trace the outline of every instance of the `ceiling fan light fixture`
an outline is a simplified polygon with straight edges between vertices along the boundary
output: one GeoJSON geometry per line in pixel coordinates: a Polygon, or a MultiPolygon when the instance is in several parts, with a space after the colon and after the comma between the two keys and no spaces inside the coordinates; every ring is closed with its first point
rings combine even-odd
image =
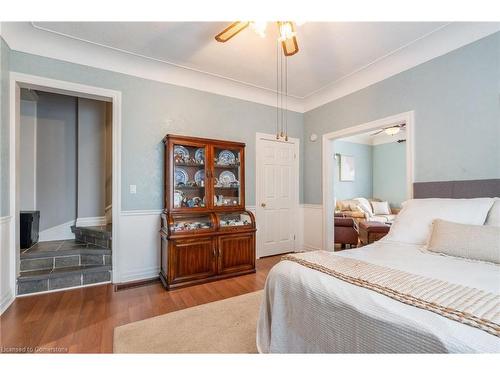
{"type": "Polygon", "coordinates": [[[267,22],[263,21],[252,21],[251,23],[250,21],[250,26],[256,34],[263,38],[267,35],[264,33],[266,32],[267,24],[267,22]]]}
{"type": "Polygon", "coordinates": [[[388,127],[390,128],[386,128],[384,131],[386,134],[392,136],[398,134],[400,131],[400,127],[388,127]]]}
{"type": "Polygon", "coordinates": [[[293,22],[289,21],[282,21],[277,23],[278,25],[278,31],[279,35],[278,40],[281,43],[285,56],[291,56],[295,54],[299,51],[296,35],[296,31],[293,22]]]}
{"type": "Polygon", "coordinates": [[[282,42],[293,38],[296,34],[293,24],[289,21],[285,21],[287,22],[279,22],[279,40],[282,41],[282,42]]]}

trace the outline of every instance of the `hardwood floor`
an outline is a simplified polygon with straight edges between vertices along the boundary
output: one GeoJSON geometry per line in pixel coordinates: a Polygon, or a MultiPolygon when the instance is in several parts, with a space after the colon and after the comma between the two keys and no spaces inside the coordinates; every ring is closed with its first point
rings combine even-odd
{"type": "Polygon", "coordinates": [[[25,351],[38,350],[46,352],[101,353],[111,353],[113,348],[113,330],[117,326],[186,308],[255,291],[263,288],[270,268],[280,260],[280,256],[257,259],[257,272],[253,274],[227,279],[167,292],[159,282],[145,286],[115,292],[111,284],[18,298],[0,318],[0,352],[25,351]]]}

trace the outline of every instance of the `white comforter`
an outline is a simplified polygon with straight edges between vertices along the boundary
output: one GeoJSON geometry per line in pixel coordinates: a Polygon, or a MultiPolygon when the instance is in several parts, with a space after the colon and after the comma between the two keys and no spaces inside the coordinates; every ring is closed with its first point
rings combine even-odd
{"type": "MultiPolygon", "coordinates": [[[[449,319],[432,312],[407,305],[370,290],[356,286],[290,261],[282,261],[271,270],[267,279],[257,327],[257,345],[259,352],[268,353],[326,353],[420,353],[424,352],[439,353],[500,352],[500,338],[473,327],[449,319]]],[[[358,259],[392,268],[500,294],[500,266],[421,252],[418,246],[380,241],[366,247],[339,252],[334,254],[358,259]]]]}

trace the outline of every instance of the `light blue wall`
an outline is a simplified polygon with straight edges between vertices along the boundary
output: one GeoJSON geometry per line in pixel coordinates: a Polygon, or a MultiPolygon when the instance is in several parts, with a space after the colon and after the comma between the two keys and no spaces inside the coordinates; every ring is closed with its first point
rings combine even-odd
{"type": "Polygon", "coordinates": [[[4,40],[0,37],[0,216],[8,216],[9,214],[9,77],[9,62],[10,50],[4,40]]]}
{"type": "Polygon", "coordinates": [[[487,37],[375,84],[310,111],[305,114],[304,138],[306,142],[304,149],[304,203],[317,204],[322,202],[321,179],[321,142],[309,142],[309,134],[314,133],[320,135],[403,112],[415,110],[415,178],[417,182],[430,181],[500,178],[500,32],[487,37]]]}
{"type": "Polygon", "coordinates": [[[393,142],[389,143],[372,146],[373,152],[373,197],[389,202],[392,207],[400,207],[402,202],[407,199],[406,178],[406,147],[405,143],[393,142]]]}
{"type": "Polygon", "coordinates": [[[336,200],[341,200],[350,199],[358,197],[364,197],[369,198],[373,196],[373,164],[373,158],[372,151],[373,147],[371,145],[354,143],[343,141],[334,141],[334,153],[349,156],[353,156],[355,161],[355,181],[340,181],[340,158],[336,158],[334,177],[334,190],[336,200]]]}
{"type": "MultiPolygon", "coordinates": [[[[154,81],[24,53],[12,51],[10,57],[12,71],[86,84],[121,91],[122,95],[122,210],[162,209],[163,179],[163,146],[161,140],[168,133],[242,141],[246,143],[246,204],[255,205],[255,132],[274,133],[276,113],[273,107],[154,81]],[[137,194],[131,195],[128,187],[131,183],[137,185],[137,194]]],[[[289,136],[301,139],[301,149],[303,144],[303,114],[289,112],[289,136]]],[[[300,200],[302,203],[302,164],[301,160],[300,189],[300,200]]]]}
{"type": "Polygon", "coordinates": [[[343,200],[359,197],[372,198],[372,197],[387,201],[394,207],[399,207],[406,198],[406,148],[404,143],[398,143],[394,142],[372,146],[373,145],[361,144],[338,140],[334,142],[334,152],[342,155],[353,156],[355,160],[355,181],[340,181],[339,166],[340,168],[340,159],[336,159],[334,177],[334,191],[336,200],[343,200]]]}

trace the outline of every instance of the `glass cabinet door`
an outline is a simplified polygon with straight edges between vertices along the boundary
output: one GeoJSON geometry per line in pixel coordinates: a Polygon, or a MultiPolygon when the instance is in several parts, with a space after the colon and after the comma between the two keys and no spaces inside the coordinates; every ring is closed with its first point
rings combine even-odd
{"type": "Polygon", "coordinates": [[[243,156],[242,149],[237,148],[233,149],[220,147],[214,147],[213,155],[214,159],[213,177],[214,193],[213,202],[215,208],[220,207],[240,207],[243,205],[242,196],[242,177],[244,173],[242,169],[243,161],[243,156]]]}
{"type": "Polygon", "coordinates": [[[204,232],[213,230],[213,222],[211,218],[210,214],[172,214],[169,225],[169,229],[171,234],[180,234],[188,232],[190,233],[197,232],[204,232]]]}
{"type": "Polygon", "coordinates": [[[237,211],[235,212],[225,212],[217,213],[219,224],[221,230],[228,229],[236,229],[251,228],[254,226],[253,217],[246,211],[237,211]]]}
{"type": "Polygon", "coordinates": [[[172,200],[174,209],[187,209],[185,210],[207,207],[207,198],[206,161],[207,147],[202,145],[174,144],[173,149],[173,195],[172,200]]]}

